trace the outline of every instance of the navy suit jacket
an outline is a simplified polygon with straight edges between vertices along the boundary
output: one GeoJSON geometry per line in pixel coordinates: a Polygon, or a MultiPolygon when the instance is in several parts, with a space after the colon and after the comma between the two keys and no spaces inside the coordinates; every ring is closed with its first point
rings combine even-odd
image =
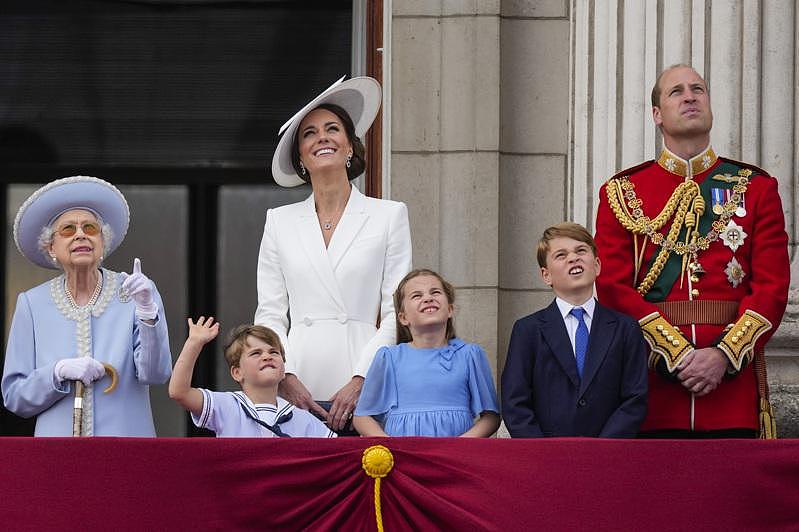
{"type": "Polygon", "coordinates": [[[607,437],[635,437],[646,414],[647,386],[647,349],[638,323],[630,317],[607,308],[597,303],[592,321],[582,380],[578,376],[574,352],[565,324],[555,300],[547,308],[518,320],[514,325],[501,381],[502,416],[511,437],[576,436],[607,437]]]}

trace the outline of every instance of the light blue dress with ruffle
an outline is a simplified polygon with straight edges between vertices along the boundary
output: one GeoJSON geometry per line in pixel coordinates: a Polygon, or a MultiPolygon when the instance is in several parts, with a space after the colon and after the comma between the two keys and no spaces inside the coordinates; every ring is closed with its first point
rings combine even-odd
{"type": "Polygon", "coordinates": [[[354,415],[370,415],[384,420],[384,431],[390,436],[427,436],[452,437],[461,435],[472,427],[475,418],[485,411],[499,412],[494,382],[485,352],[479,345],[466,343],[455,337],[445,347],[424,349],[413,348],[409,343],[383,347],[378,350],[368,371],[354,415]]]}

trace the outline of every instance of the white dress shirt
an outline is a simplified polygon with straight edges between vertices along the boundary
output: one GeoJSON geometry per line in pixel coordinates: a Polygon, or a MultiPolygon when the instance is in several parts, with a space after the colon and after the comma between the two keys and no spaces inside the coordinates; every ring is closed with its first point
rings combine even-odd
{"type": "Polygon", "coordinates": [[[575,339],[578,322],[577,318],[570,313],[572,309],[578,307],[583,308],[585,312],[583,318],[590,335],[593,315],[595,310],[596,302],[592,295],[587,301],[579,305],[574,305],[558,297],[555,300],[565,324],[574,353],[575,349],[575,339]]]}

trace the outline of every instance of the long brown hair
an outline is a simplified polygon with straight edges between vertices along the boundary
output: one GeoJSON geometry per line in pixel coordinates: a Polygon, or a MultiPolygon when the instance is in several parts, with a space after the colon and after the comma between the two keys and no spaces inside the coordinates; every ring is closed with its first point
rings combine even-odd
{"type": "MultiPolygon", "coordinates": [[[[411,342],[413,339],[409,328],[400,322],[400,313],[404,312],[403,299],[404,301],[404,290],[407,282],[416,277],[423,276],[431,276],[437,278],[441,284],[449,304],[454,305],[455,297],[455,292],[454,287],[439,274],[437,272],[427,269],[415,269],[410,272],[399,282],[398,286],[393,295],[395,310],[397,334],[397,343],[404,343],[411,342]]],[[[448,341],[456,336],[453,319],[451,316],[447,321],[446,328],[446,340],[448,341]]]]}

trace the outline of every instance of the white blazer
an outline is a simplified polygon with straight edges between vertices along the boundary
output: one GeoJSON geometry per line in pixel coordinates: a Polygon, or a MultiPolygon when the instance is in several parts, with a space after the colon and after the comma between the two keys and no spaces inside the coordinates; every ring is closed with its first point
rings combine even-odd
{"type": "Polygon", "coordinates": [[[396,344],[395,313],[392,296],[400,280],[411,269],[411,240],[406,206],[402,203],[366,197],[353,186],[347,205],[326,249],[316,213],[313,194],[304,201],[268,210],[260,249],[257,273],[258,303],[253,323],[271,328],[279,335],[286,352],[286,372],[295,374],[306,386],[315,400],[327,400],[355,375],[365,375],[379,346],[396,344]],[[380,327],[375,327],[379,317],[380,327]]]}

